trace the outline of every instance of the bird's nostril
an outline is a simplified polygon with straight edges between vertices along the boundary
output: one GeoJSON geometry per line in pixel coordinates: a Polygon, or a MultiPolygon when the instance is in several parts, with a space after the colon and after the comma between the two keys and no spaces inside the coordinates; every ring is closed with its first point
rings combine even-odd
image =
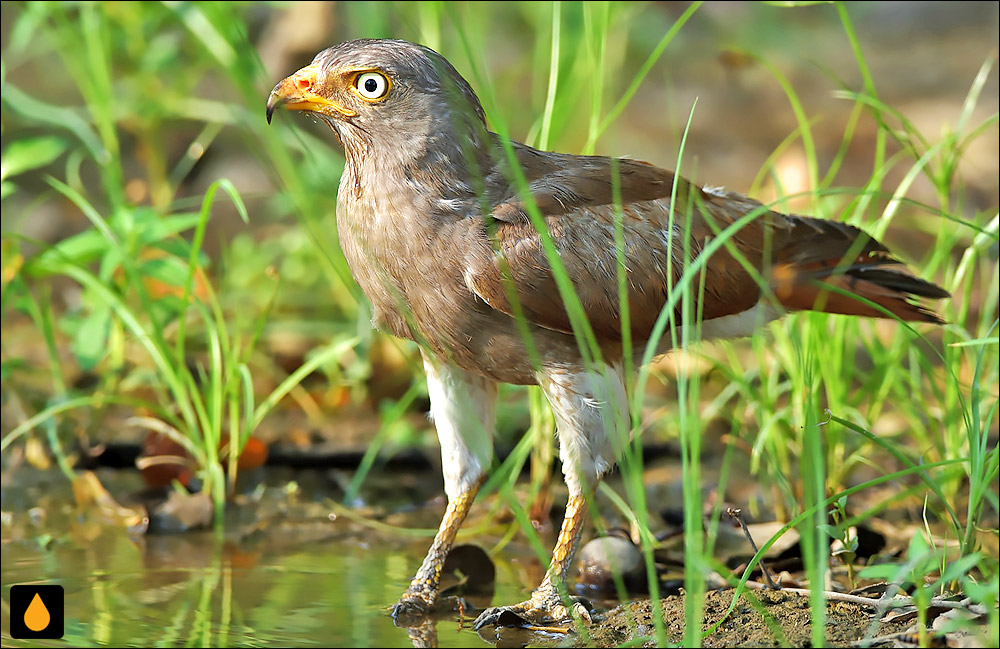
{"type": "Polygon", "coordinates": [[[310,80],[306,78],[300,78],[296,81],[296,85],[299,90],[309,90],[312,84],[310,80]]]}

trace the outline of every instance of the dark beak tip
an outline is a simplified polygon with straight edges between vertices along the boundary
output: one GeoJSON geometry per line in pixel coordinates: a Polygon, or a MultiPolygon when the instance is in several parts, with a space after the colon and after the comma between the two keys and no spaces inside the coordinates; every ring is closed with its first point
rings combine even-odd
{"type": "Polygon", "coordinates": [[[276,100],[273,93],[269,96],[266,108],[266,118],[269,125],[271,124],[272,119],[275,109],[282,103],[278,100],[276,100]]]}
{"type": "Polygon", "coordinates": [[[267,122],[270,126],[273,115],[276,109],[282,105],[286,100],[278,91],[283,82],[277,85],[271,92],[268,98],[266,108],[266,116],[267,122]]]}

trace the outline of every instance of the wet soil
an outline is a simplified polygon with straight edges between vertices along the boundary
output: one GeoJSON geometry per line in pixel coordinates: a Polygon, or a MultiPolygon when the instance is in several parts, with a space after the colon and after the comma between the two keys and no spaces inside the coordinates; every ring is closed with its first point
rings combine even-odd
{"type": "MultiPolygon", "coordinates": [[[[812,617],[808,596],[780,591],[745,593],[732,611],[728,613],[735,591],[709,591],[705,596],[703,633],[719,625],[701,641],[704,647],[812,647],[812,617]]],[[[641,640],[655,633],[652,603],[647,600],[625,604],[609,612],[592,632],[593,644],[604,647],[628,645],[654,646],[652,639],[641,640]]],[[[844,647],[863,639],[872,624],[872,608],[858,604],[838,601],[826,604],[826,640],[829,647],[844,647]]],[[[666,632],[671,642],[683,642],[686,600],[682,595],[663,598],[660,604],[666,632]]],[[[880,624],[876,635],[901,631],[898,624],[880,624]]]]}

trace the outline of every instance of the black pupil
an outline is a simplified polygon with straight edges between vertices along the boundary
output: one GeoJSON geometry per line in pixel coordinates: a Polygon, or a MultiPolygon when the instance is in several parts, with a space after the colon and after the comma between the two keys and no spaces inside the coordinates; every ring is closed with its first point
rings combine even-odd
{"type": "Polygon", "coordinates": [[[378,82],[373,78],[369,78],[364,81],[364,87],[367,92],[371,93],[375,93],[378,88],[378,82]]]}

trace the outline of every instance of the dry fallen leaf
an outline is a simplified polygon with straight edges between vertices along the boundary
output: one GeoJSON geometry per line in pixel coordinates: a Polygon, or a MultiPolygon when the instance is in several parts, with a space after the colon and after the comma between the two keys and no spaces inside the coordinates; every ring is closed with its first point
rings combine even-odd
{"type": "Polygon", "coordinates": [[[145,510],[141,507],[135,508],[130,508],[120,505],[103,486],[97,476],[92,471],[86,471],[77,474],[72,484],[75,501],[82,514],[94,517],[102,524],[124,527],[133,533],[144,533],[148,524],[145,510]]]}

